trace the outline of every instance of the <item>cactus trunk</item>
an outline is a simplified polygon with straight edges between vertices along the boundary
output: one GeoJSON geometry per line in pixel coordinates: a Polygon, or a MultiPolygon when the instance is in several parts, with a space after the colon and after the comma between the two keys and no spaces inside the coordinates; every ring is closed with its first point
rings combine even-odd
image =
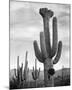
{"type": "Polygon", "coordinates": [[[50,60],[52,59],[46,59],[44,63],[44,80],[46,88],[48,86],[53,86],[53,82],[51,81],[53,81],[51,77],[48,73],[48,70],[51,68],[53,68],[53,65],[50,60]],[[49,77],[48,78],[48,76],[49,76],[49,77]],[[51,85],[51,83],[52,83],[52,84],[51,85]]]}
{"type": "Polygon", "coordinates": [[[37,80],[35,80],[35,87],[37,87],[37,80]]]}

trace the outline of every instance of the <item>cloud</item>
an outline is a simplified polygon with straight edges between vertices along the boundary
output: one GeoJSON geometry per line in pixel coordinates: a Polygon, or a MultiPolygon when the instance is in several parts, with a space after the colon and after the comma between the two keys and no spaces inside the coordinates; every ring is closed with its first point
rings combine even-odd
{"type": "Polygon", "coordinates": [[[39,37],[39,33],[41,30],[40,31],[39,27],[34,26],[31,26],[27,27],[22,27],[24,28],[20,27],[17,27],[11,30],[10,28],[10,39],[16,40],[14,39],[22,40],[27,39],[32,40],[37,39],[38,41],[39,37]],[[38,32],[37,33],[37,31],[38,31],[38,32]]]}
{"type": "Polygon", "coordinates": [[[24,8],[29,8],[30,6],[28,2],[27,3],[23,2],[25,3],[21,2],[15,1],[14,0],[10,0],[10,11],[15,11],[21,8],[26,7],[24,8]]]}
{"type": "Polygon", "coordinates": [[[23,8],[25,7],[21,8],[15,11],[11,12],[10,21],[11,26],[12,25],[15,24],[13,25],[17,24],[15,25],[19,24],[17,25],[21,24],[24,24],[25,26],[32,25],[39,25],[40,24],[39,20],[40,21],[39,15],[35,12],[33,8],[23,8]]]}

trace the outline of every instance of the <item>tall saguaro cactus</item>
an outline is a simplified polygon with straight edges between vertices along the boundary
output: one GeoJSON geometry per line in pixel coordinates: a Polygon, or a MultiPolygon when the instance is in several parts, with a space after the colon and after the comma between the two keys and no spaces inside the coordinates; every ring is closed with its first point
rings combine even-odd
{"type": "Polygon", "coordinates": [[[38,72],[37,67],[37,59],[35,59],[35,70],[33,66],[33,69],[32,76],[35,81],[35,84],[37,88],[37,82],[36,82],[39,77],[40,71],[40,67],[38,72]]]}
{"type": "Polygon", "coordinates": [[[52,17],[54,13],[52,12],[54,11],[49,10],[46,8],[41,8],[39,11],[39,12],[43,19],[44,27],[44,32],[40,32],[40,45],[41,51],[39,48],[36,39],[34,42],[34,46],[35,54],[38,60],[44,64],[44,78],[45,86],[52,86],[52,81],[51,82],[49,76],[50,78],[54,73],[53,65],[57,63],[58,62],[61,55],[62,47],[62,42],[60,41],[58,42],[57,27],[57,18],[55,17],[54,16],[52,22],[53,34],[52,41],[52,45],[51,47],[50,38],[49,23],[50,18],[52,17]],[[50,85],[48,84],[50,81],[51,83],[50,85]]]}

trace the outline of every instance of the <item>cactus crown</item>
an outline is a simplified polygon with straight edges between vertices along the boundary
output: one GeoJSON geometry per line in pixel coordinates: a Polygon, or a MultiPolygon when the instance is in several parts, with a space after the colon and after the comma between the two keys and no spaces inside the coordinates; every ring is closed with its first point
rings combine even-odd
{"type": "Polygon", "coordinates": [[[52,11],[47,9],[48,8],[41,8],[39,12],[40,13],[42,17],[46,17],[46,14],[49,18],[53,16],[53,12],[52,11]]]}

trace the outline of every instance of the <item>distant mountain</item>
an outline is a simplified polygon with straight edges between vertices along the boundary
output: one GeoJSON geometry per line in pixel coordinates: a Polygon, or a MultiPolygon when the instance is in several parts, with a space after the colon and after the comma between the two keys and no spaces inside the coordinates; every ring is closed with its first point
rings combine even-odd
{"type": "MultiPolygon", "coordinates": [[[[62,71],[64,76],[69,75],[70,75],[70,68],[63,68],[63,70],[61,69],[56,71],[54,77],[61,76],[62,76],[62,71]]],[[[29,74],[28,81],[33,81],[32,74],[32,70],[29,70],[29,74]]],[[[40,72],[39,80],[44,80],[44,73],[45,72],[41,71],[40,72]]],[[[12,69],[10,72],[10,79],[12,79],[12,78],[15,74],[15,69],[12,69]]]]}
{"type": "Polygon", "coordinates": [[[56,71],[55,75],[53,76],[57,77],[58,76],[62,76],[62,71],[64,76],[69,75],[70,75],[70,68],[63,68],[63,70],[61,69],[56,71]]]}

